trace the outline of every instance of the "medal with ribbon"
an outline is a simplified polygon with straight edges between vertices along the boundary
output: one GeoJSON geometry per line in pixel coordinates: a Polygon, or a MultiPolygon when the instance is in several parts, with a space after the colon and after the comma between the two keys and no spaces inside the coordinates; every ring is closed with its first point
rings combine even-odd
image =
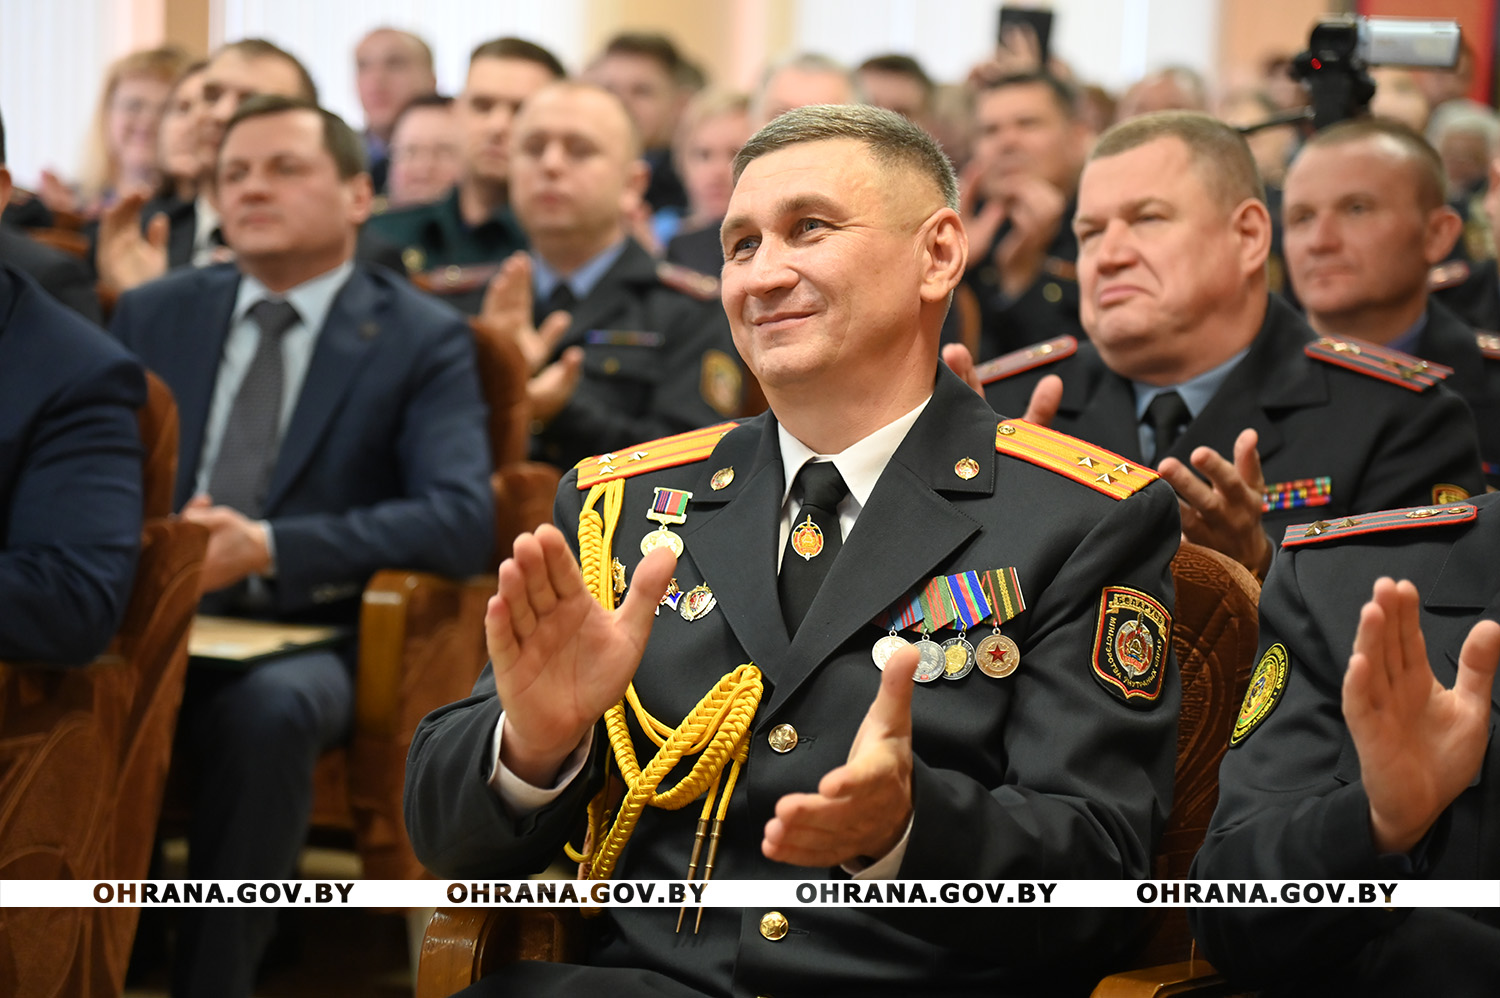
{"type": "Polygon", "coordinates": [[[688,501],[693,497],[693,492],[656,486],[652,508],[645,513],[646,517],[660,524],[657,529],[646,534],[639,545],[643,556],[660,546],[668,546],[675,555],[680,557],[684,549],[681,537],[669,529],[669,525],[685,523],[688,501]]]}

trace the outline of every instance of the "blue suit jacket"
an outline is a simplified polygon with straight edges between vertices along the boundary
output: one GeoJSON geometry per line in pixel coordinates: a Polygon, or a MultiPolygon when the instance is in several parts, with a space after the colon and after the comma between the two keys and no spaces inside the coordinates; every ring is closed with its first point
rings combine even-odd
{"type": "MultiPolygon", "coordinates": [[[[276,614],[351,621],[357,614],[357,597],[370,576],[381,567],[402,567],[460,576],[485,570],[493,549],[493,501],[490,487],[491,461],[471,335],[461,316],[380,269],[357,264],[320,330],[300,395],[280,446],[263,514],[273,529],[278,572],[273,586],[276,614]]],[[[192,497],[217,373],[240,279],[232,264],[177,272],[121,296],[110,329],[174,390],[181,415],[181,455],[174,499],[178,509],[192,497]]]]}
{"type": "Polygon", "coordinates": [[[136,411],[146,400],[145,380],[140,365],[100,330],[60,304],[23,273],[0,264],[0,659],[66,664],[84,664],[104,649],[117,627],[131,590],[142,525],[141,452],[136,411]]]}

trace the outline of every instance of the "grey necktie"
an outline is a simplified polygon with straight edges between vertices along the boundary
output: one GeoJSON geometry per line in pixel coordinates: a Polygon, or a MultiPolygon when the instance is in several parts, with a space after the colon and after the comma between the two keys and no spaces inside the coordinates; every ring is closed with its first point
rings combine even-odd
{"type": "Polygon", "coordinates": [[[214,504],[228,506],[255,520],[261,517],[277,450],[285,376],[282,349],[283,334],[300,319],[294,307],[285,301],[261,300],[247,314],[259,329],[259,344],[240,385],[228,418],[208,486],[214,504]]]}

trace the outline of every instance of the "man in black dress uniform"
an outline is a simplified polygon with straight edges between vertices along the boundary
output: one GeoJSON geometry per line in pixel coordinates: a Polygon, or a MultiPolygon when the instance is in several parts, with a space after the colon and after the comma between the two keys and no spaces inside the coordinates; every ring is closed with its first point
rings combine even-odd
{"type": "Polygon", "coordinates": [[[1102,136],[1083,172],[1074,227],[1080,246],[1081,315],[1090,343],[1061,338],[997,360],[979,372],[989,399],[999,413],[1021,413],[1039,384],[1057,410],[1052,426],[1156,467],[1180,495],[1186,537],[1230,555],[1263,578],[1282,528],[1290,522],[1388,507],[1464,499],[1483,489],[1474,420],[1462,400],[1440,384],[1445,371],[1386,348],[1318,337],[1291,308],[1265,290],[1270,224],[1251,153],[1234,129],[1194,112],[1162,112],[1125,121],[1102,136]]]}
{"type": "MultiPolygon", "coordinates": [[[[1103,476],[1082,467],[1112,460],[1102,449],[1032,425],[1004,421],[938,362],[939,327],[967,257],[952,169],[924,131],[888,110],[852,106],[800,108],[765,126],[738,156],[736,188],[724,226],[724,301],[740,351],[764,386],[772,411],[736,427],[727,424],[587,459],[562,481],[555,528],[520,538],[486,618],[492,660],[471,697],[427,717],[416,735],[408,765],[407,816],[417,854],[443,876],[517,876],[551,862],[605,780],[605,760],[652,750],[644,733],[599,724],[632,684],[643,708],[670,728],[729,672],[744,695],[742,756],[717,839],[714,876],[735,879],[1145,877],[1171,792],[1179,686],[1168,646],[1177,524],[1172,490],[1136,466],[1103,476]],[[890,651],[907,629],[945,641],[946,648],[890,651]],[[588,589],[562,531],[580,536],[588,589]],[[966,594],[907,612],[922,592],[966,594]],[[629,588],[620,609],[609,613],[589,592],[612,604],[616,581],[629,588]],[[980,644],[971,658],[963,628],[980,644]]],[[[903,909],[705,910],[697,931],[672,908],[606,911],[580,965],[516,963],[472,993],[673,995],[778,994],[1006,994],[1077,985],[1115,958],[1132,934],[1129,912],[903,909]]],[[[647,807],[618,860],[618,877],[678,878],[687,872],[700,804],[675,811],[647,807]]],[[[611,854],[601,830],[588,862],[598,872],[611,854]]]]}
{"type": "Polygon", "coordinates": [[[1216,968],[1265,995],[1480,995],[1493,993],[1500,976],[1500,909],[1403,908],[1401,883],[1426,879],[1496,879],[1500,874],[1500,741],[1491,734],[1500,722],[1500,700],[1492,683],[1500,648],[1500,496],[1489,494],[1468,503],[1383,512],[1291,529],[1261,597],[1261,654],[1220,771],[1218,807],[1192,873],[1202,879],[1370,880],[1397,884],[1393,908],[1204,908],[1192,913],[1195,933],[1216,968]]]}

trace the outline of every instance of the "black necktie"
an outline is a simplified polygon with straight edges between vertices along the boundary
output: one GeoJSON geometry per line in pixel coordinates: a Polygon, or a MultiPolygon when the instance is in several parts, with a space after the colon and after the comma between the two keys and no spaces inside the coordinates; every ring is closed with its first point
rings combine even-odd
{"type": "Polygon", "coordinates": [[[1190,411],[1179,393],[1174,390],[1157,394],[1148,405],[1145,414],[1145,422],[1153,429],[1155,443],[1154,452],[1149,462],[1153,467],[1166,456],[1192,418],[1190,411]]]}
{"type": "Polygon", "coordinates": [[[209,492],[215,504],[229,506],[256,520],[261,516],[277,451],[284,386],[283,335],[300,318],[290,303],[261,300],[249,310],[248,316],[259,329],[258,347],[240,385],[227,420],[209,483],[209,492]]]}
{"type": "Polygon", "coordinates": [[[794,493],[800,488],[802,504],[796,515],[782,560],[778,588],[783,617],[790,637],[795,635],[841,547],[842,541],[837,506],[850,493],[847,486],[832,462],[809,462],[799,470],[794,483],[794,493]]]}
{"type": "Polygon", "coordinates": [[[548,315],[560,310],[571,312],[578,302],[578,298],[565,281],[560,281],[545,301],[537,303],[534,313],[534,326],[539,327],[548,315]]]}

